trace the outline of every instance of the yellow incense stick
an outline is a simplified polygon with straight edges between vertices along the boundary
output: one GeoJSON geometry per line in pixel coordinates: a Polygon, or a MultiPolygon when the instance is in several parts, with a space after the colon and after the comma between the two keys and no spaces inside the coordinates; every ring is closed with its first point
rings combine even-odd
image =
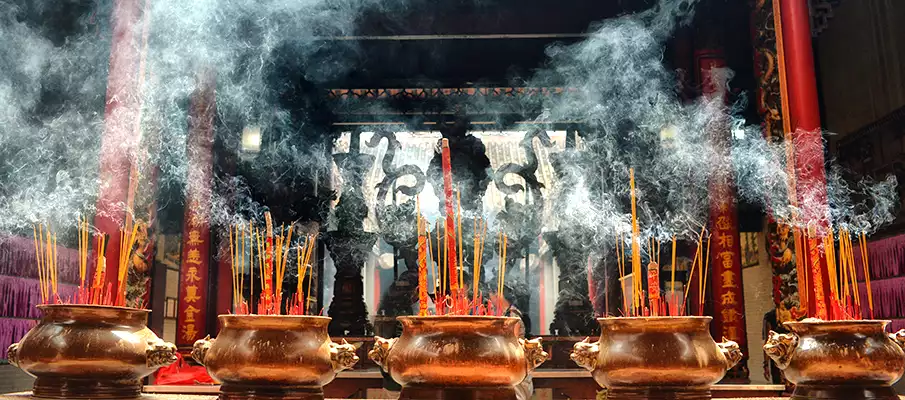
{"type": "Polygon", "coordinates": [[[671,275],[670,292],[674,297],[675,288],[675,284],[676,262],[676,249],[677,245],[676,236],[673,236],[672,244],[671,275]]]}
{"type": "Polygon", "coordinates": [[[632,233],[632,240],[631,244],[632,248],[632,274],[633,291],[632,295],[633,299],[633,314],[638,315],[642,306],[642,294],[641,278],[640,241],[640,232],[637,220],[635,179],[634,176],[634,168],[629,168],[630,182],[631,211],[632,233]]]}

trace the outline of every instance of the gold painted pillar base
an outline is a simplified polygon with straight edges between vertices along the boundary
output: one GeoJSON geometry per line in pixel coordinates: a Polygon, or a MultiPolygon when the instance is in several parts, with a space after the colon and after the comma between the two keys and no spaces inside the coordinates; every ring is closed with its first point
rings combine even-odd
{"type": "Polygon", "coordinates": [[[298,387],[242,385],[221,384],[219,400],[324,400],[324,394],[322,388],[312,387],[298,387]]]}
{"type": "Polygon", "coordinates": [[[400,394],[399,400],[517,400],[515,389],[511,387],[483,388],[443,388],[419,386],[408,386],[403,388],[400,394]]]}
{"type": "Polygon", "coordinates": [[[708,400],[712,398],[710,388],[684,387],[673,387],[664,386],[660,387],[615,387],[607,389],[606,396],[606,400],[708,400]]]}
{"type": "Polygon", "coordinates": [[[889,386],[878,386],[868,387],[862,386],[806,385],[797,385],[794,390],[791,400],[899,400],[899,397],[893,388],[889,386]]]}

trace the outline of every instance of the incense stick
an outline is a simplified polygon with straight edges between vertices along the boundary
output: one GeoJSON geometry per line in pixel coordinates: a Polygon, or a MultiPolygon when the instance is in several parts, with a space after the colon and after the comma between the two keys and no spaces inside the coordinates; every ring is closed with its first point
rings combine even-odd
{"type": "Polygon", "coordinates": [[[633,315],[638,315],[642,306],[641,264],[640,255],[640,232],[637,219],[636,200],[636,193],[634,173],[634,168],[629,168],[630,184],[631,208],[632,234],[632,258],[631,265],[632,263],[633,303],[633,315]]]}
{"type": "Polygon", "coordinates": [[[867,296],[868,298],[868,307],[871,320],[874,316],[871,285],[871,280],[869,267],[868,254],[866,235],[863,231],[859,236],[859,240],[861,255],[862,265],[864,272],[864,276],[867,296]]]}
{"type": "Polygon", "coordinates": [[[461,199],[461,192],[457,188],[456,192],[457,202],[456,217],[457,221],[458,245],[458,263],[459,279],[460,284],[464,287],[464,258],[462,234],[462,222],[461,199]]]}
{"type": "Polygon", "coordinates": [[[676,264],[676,251],[677,243],[676,236],[673,236],[672,245],[671,271],[670,290],[671,298],[675,298],[675,286],[676,264]]]}

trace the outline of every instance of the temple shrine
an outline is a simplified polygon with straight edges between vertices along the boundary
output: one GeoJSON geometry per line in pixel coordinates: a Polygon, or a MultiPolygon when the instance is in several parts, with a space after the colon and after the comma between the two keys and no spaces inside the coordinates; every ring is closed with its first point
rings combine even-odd
{"type": "Polygon", "coordinates": [[[88,2],[39,0],[0,3],[0,158],[0,348],[0,399],[38,398],[199,399],[707,399],[711,398],[896,399],[905,388],[905,218],[902,207],[905,161],[905,2],[874,0],[755,0],[523,1],[315,0],[305,2],[118,0],[88,2]]]}

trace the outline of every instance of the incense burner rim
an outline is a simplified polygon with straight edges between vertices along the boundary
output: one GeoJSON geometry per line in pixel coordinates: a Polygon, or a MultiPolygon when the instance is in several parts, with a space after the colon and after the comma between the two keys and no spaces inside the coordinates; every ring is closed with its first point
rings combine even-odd
{"type": "Polygon", "coordinates": [[[709,316],[641,316],[637,317],[598,317],[597,320],[599,321],[616,320],[629,320],[633,321],[646,320],[653,320],[657,321],[668,320],[712,320],[713,317],[709,316]]]}
{"type": "Polygon", "coordinates": [[[878,319],[863,319],[859,320],[815,320],[789,321],[783,322],[783,325],[788,326],[846,326],[850,325],[863,326],[869,326],[879,324],[881,324],[884,328],[893,321],[890,320],[878,319]]]}
{"type": "Polygon", "coordinates": [[[282,327],[297,326],[295,327],[308,326],[321,327],[326,328],[333,318],[322,316],[290,315],[272,315],[250,314],[222,314],[217,317],[223,327],[228,326],[242,328],[261,328],[261,324],[278,325],[282,327]]]}
{"type": "Polygon", "coordinates": [[[42,311],[46,309],[78,309],[95,310],[100,309],[115,310],[135,312],[149,313],[152,311],[148,309],[120,306],[105,305],[93,304],[63,303],[59,304],[44,304],[36,305],[35,307],[42,311]]]}
{"type": "Polygon", "coordinates": [[[699,329],[706,328],[712,321],[712,317],[708,316],[644,316],[640,317],[614,317],[598,318],[597,320],[602,329],[633,332],[639,329],[649,331],[676,330],[679,331],[693,331],[699,329]]]}
{"type": "Polygon", "coordinates": [[[101,324],[110,325],[108,324],[145,325],[151,310],[119,306],[100,305],[88,304],[46,304],[36,306],[43,314],[43,318],[48,321],[63,322],[70,320],[91,321],[101,324]]]}
{"type": "Polygon", "coordinates": [[[407,320],[439,320],[443,321],[462,320],[478,321],[482,320],[493,321],[520,320],[516,317],[500,316],[465,315],[451,315],[447,316],[441,315],[431,315],[427,316],[399,316],[395,318],[400,321],[407,320]]]}

